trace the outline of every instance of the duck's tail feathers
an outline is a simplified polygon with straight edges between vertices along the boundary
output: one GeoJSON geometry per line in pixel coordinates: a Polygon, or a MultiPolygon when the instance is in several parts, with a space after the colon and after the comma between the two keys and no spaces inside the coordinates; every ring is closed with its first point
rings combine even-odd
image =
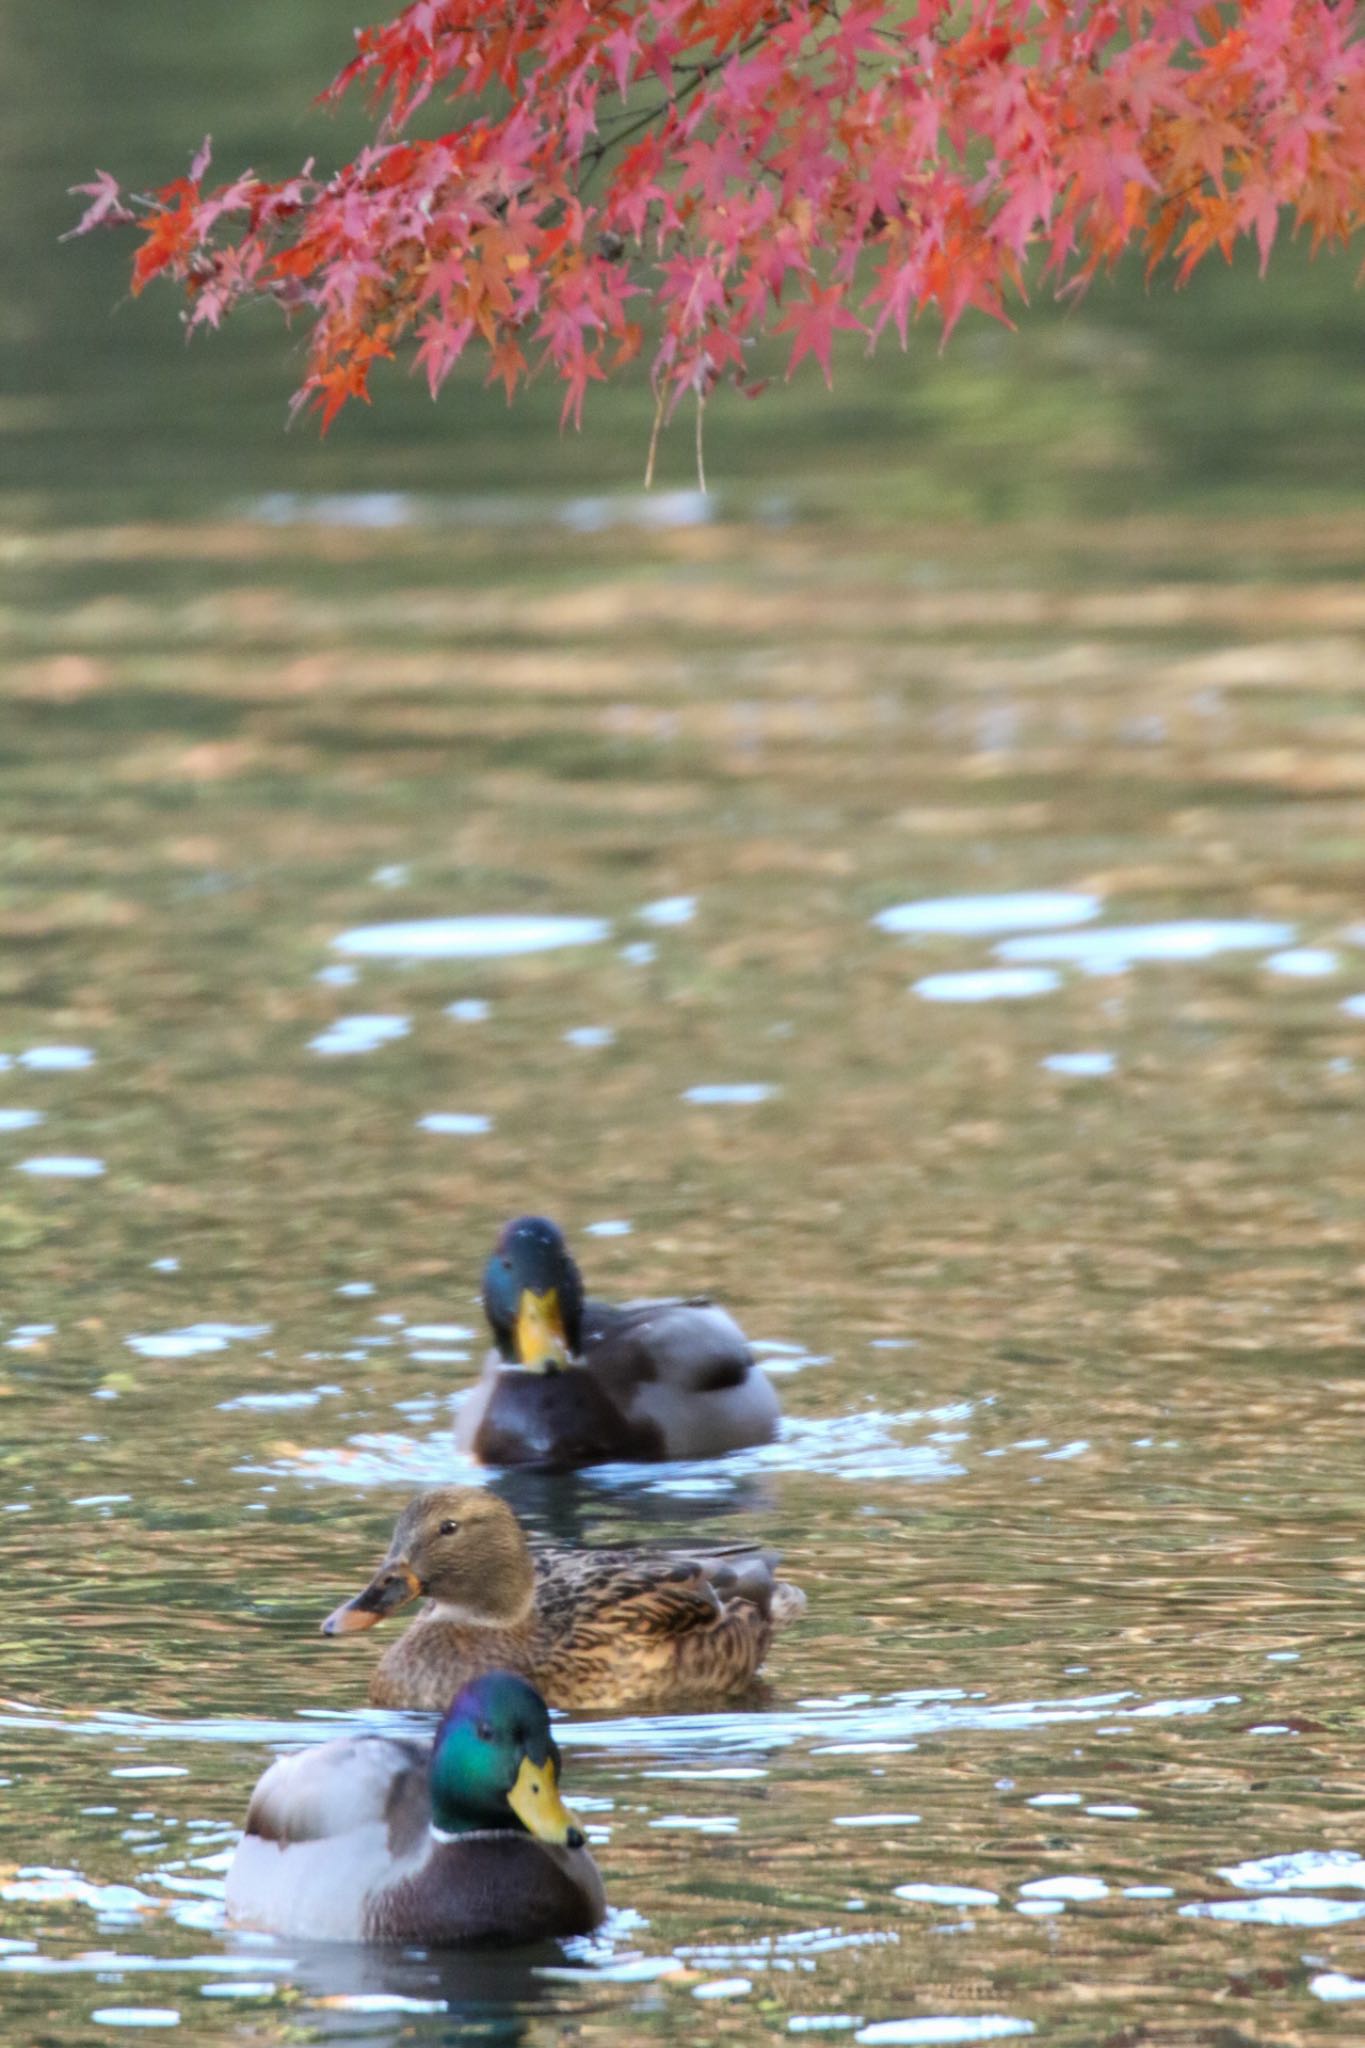
{"type": "Polygon", "coordinates": [[[805,1611],[806,1597],[798,1587],[776,1577],[777,1555],[774,1551],[714,1553],[706,1560],[705,1568],[710,1584],[723,1602],[738,1600],[748,1602],[777,1627],[795,1618],[805,1611]]]}
{"type": "Polygon", "coordinates": [[[774,1627],[780,1627],[801,1617],[807,1609],[807,1595],[798,1585],[779,1579],[772,1583],[769,1613],[774,1627]]]}

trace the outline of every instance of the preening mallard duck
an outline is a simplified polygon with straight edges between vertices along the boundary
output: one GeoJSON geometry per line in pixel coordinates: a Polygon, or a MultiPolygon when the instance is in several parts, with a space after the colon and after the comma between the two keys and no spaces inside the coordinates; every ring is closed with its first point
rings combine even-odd
{"type": "Polygon", "coordinates": [[[485,1942],[525,1942],[589,1932],[606,1910],[600,1874],[557,1790],[560,1759],[543,1699],[521,1677],[493,1671],[468,1683],[449,1706],[430,1750],[420,1742],[367,1734],[342,1738],[276,1761],[257,1783],[225,1886],[229,1920],[290,1938],[460,1946],[485,1942]]]}
{"type": "Polygon", "coordinates": [[[805,1594],[774,1575],[772,1555],[742,1549],[701,1558],[665,1552],[539,1550],[533,1555],[513,1511],[494,1494],[475,1488],[445,1487],[423,1492],[401,1514],[387,1554],[370,1584],[323,1623],[324,1634],[341,1635],[368,1628],[416,1598],[427,1597],[428,1606],[381,1659],[370,1682],[370,1699],[381,1706],[437,1708],[473,1674],[495,1668],[521,1672],[556,1708],[605,1709],[721,1698],[746,1691],[757,1677],[776,1627],[804,1612],[805,1594]]]}
{"type": "Polygon", "coordinates": [[[779,1421],[779,1401],[738,1326],[726,1312],[705,1298],[642,1300],[615,1307],[585,1297],[581,1275],[556,1224],[543,1217],[523,1216],[505,1225],[484,1271],[483,1305],[495,1339],[480,1381],[461,1404],[456,1441],[484,1464],[567,1470],[614,1460],[651,1461],[708,1457],[772,1441],[779,1421]]]}

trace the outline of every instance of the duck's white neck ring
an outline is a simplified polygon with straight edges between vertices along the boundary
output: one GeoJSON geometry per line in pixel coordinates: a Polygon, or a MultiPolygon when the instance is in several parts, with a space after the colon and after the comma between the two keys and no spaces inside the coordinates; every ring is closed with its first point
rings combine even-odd
{"type": "Polygon", "coordinates": [[[534,1586],[528,1590],[525,1599],[513,1613],[495,1614],[457,1602],[432,1598],[426,1612],[427,1621],[445,1623],[463,1627],[514,1627],[526,1620],[534,1606],[534,1586]]]}

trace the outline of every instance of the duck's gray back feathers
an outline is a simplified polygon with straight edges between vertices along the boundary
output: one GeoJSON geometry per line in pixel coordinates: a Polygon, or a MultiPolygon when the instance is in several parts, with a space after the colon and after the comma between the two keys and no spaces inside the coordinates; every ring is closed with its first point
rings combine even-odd
{"type": "Polygon", "coordinates": [[[645,1462],[715,1456],[773,1440],[781,1413],[776,1395],[735,1320],[708,1298],[640,1300],[616,1307],[590,1298],[583,1310],[582,1359],[549,1373],[508,1366],[495,1349],[488,1355],[481,1380],[462,1402],[456,1425],[457,1443],[485,1463],[565,1470],[616,1460],[645,1462]]]}
{"type": "Polygon", "coordinates": [[[428,1750],[419,1742],[373,1735],[340,1738],[276,1760],[257,1783],[247,1814],[245,1834],[282,1847],[346,1834],[374,1823],[387,1825],[396,1806],[414,1808],[424,1829],[431,1812],[426,1780],[428,1750]]]}

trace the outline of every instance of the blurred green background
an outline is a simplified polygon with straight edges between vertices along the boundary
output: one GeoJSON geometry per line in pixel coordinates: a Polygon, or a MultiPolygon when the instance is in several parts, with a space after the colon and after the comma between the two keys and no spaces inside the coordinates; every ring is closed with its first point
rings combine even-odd
{"type": "MultiPolygon", "coordinates": [[[[231,9],[153,0],[122,8],[65,0],[0,8],[0,153],[7,201],[0,224],[7,289],[0,303],[0,511],[9,524],[229,510],[265,492],[403,489],[454,495],[500,492],[566,494],[639,486],[651,409],[643,370],[591,402],[583,435],[557,431],[558,391],[544,384],[512,408],[468,373],[435,405],[402,369],[380,375],[374,412],[353,408],[324,445],[310,423],[286,433],[287,399],[297,379],[301,342],[266,308],[185,349],[171,289],[127,300],[131,239],[113,234],[59,244],[79,205],[66,191],[101,166],[142,188],[179,175],[205,130],[213,134],[217,167],[283,176],[315,152],[323,165],[348,153],[364,133],[363,108],[323,115],[311,100],[350,54],[350,21],[324,0],[240,0],[231,9]]],[[[707,469],[728,510],[879,518],[1084,519],[1142,511],[1220,515],[1334,511],[1356,502],[1365,441],[1361,316],[1353,259],[1285,248],[1262,283],[1251,251],[1231,270],[1210,263],[1182,293],[1164,279],[1148,291],[1136,267],[1067,312],[1040,298],[1015,334],[973,319],[941,357],[932,327],[869,362],[846,336],[832,395],[810,366],[754,404],[729,396],[711,408],[707,469]]],[[[692,486],[692,423],[679,422],[662,454],[661,484],[692,486]]]]}

